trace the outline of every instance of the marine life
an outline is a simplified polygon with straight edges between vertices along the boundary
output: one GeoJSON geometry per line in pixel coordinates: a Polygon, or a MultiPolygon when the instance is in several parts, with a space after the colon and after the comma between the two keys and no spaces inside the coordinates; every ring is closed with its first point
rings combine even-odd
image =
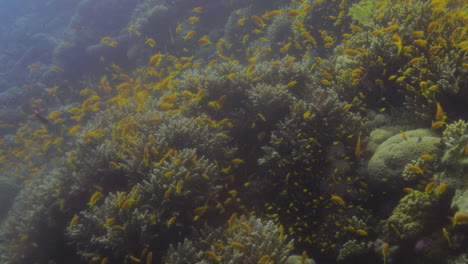
{"type": "Polygon", "coordinates": [[[96,192],[91,196],[90,200],[87,204],[89,207],[93,207],[102,197],[103,196],[102,192],[98,191],[96,192]]]}
{"type": "MultiPolygon", "coordinates": [[[[46,23],[53,5],[41,5],[41,9],[10,10],[14,19],[6,17],[0,31],[3,47],[8,53],[0,52],[2,80],[0,126],[0,177],[19,185],[20,192],[9,212],[1,215],[2,231],[9,242],[0,245],[1,263],[48,263],[63,240],[68,242],[66,257],[70,263],[142,263],[151,264],[200,262],[220,263],[225,262],[278,264],[295,254],[300,263],[310,263],[308,252],[318,260],[332,263],[408,261],[418,263],[426,262],[431,238],[446,248],[438,253],[441,259],[454,259],[466,251],[458,246],[467,222],[466,208],[452,206],[463,187],[463,164],[468,154],[465,102],[466,72],[466,7],[459,1],[340,1],[306,0],[276,1],[231,0],[213,1],[134,1],[110,5],[87,0],[77,5],[60,5],[63,14],[46,23]],[[395,175],[383,165],[371,173],[371,162],[380,158],[381,164],[391,164],[395,175]],[[450,227],[445,213],[457,208],[450,227]],[[397,217],[402,206],[409,206],[407,217],[397,217]],[[53,225],[38,221],[53,215],[53,225]],[[384,149],[394,139],[399,147],[384,149]],[[396,131],[401,133],[387,142],[386,138],[396,131]],[[409,153],[397,154],[400,147],[409,153]],[[430,124],[434,131],[422,130],[430,124]]],[[[8,15],[11,7],[7,5],[1,8],[8,15]]]]}
{"type": "Polygon", "coordinates": [[[450,236],[450,234],[446,229],[444,226],[442,229],[443,235],[446,240],[447,241],[450,248],[452,248],[452,244],[450,236]]]}
{"type": "Polygon", "coordinates": [[[408,169],[413,172],[419,174],[423,174],[423,170],[419,167],[414,165],[410,166],[408,166],[408,169]]]}
{"type": "Polygon", "coordinates": [[[384,264],[388,263],[387,262],[389,248],[389,244],[388,243],[384,243],[382,247],[382,251],[381,249],[384,264]]]}
{"type": "Polygon", "coordinates": [[[156,46],[156,42],[155,40],[151,38],[147,38],[145,42],[146,45],[147,43],[150,47],[154,47],[156,46]]]}

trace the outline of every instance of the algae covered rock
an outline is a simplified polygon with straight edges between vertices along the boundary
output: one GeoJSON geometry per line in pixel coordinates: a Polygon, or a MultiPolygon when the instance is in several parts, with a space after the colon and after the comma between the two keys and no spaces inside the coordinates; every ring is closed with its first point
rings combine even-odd
{"type": "Polygon", "coordinates": [[[456,189],[452,202],[451,207],[452,208],[457,211],[457,214],[468,214],[468,157],[466,154],[468,142],[468,123],[462,120],[458,120],[450,124],[448,124],[442,135],[442,141],[444,149],[444,153],[442,157],[441,162],[444,168],[444,172],[437,176],[439,181],[444,182],[456,189]]]}
{"type": "Polygon", "coordinates": [[[426,225],[431,222],[431,218],[436,210],[438,200],[437,197],[419,191],[415,191],[402,198],[391,214],[387,221],[387,227],[392,225],[401,233],[401,239],[409,240],[414,239],[423,232],[426,225]]]}
{"type": "Polygon", "coordinates": [[[389,138],[385,141],[377,148],[375,153],[370,160],[368,164],[368,169],[370,184],[377,188],[386,183],[390,183],[391,188],[401,189],[403,186],[403,182],[402,173],[406,165],[413,160],[424,154],[435,155],[439,152],[440,146],[440,138],[432,131],[425,129],[419,129],[405,132],[407,139],[405,139],[401,133],[397,134],[389,138]]]}

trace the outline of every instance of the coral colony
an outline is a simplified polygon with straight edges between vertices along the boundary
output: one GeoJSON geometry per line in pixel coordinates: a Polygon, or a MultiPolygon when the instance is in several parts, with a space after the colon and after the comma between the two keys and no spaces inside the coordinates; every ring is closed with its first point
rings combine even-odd
{"type": "Polygon", "coordinates": [[[54,47],[54,64],[34,63],[26,67],[31,83],[22,90],[33,93],[35,82],[49,87],[31,96],[29,118],[18,124],[0,123],[12,135],[1,140],[0,161],[2,176],[22,188],[1,215],[0,262],[4,264],[29,263],[168,263],[232,263],[269,264],[298,263],[466,263],[468,237],[468,129],[466,112],[468,81],[467,4],[460,0],[357,1],[305,0],[280,1],[201,1],[125,1],[81,1],[72,18],[72,26],[62,42],[54,47]],[[96,15],[122,14],[110,25],[96,15]]]}

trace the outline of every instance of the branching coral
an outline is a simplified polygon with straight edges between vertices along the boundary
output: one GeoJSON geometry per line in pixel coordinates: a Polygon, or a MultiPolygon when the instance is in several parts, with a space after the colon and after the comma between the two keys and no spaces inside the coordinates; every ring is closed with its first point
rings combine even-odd
{"type": "Polygon", "coordinates": [[[113,192],[108,194],[102,205],[97,206],[80,213],[79,220],[68,228],[68,235],[74,244],[76,244],[81,255],[104,258],[106,257],[110,260],[121,260],[138,255],[144,250],[148,251],[160,250],[168,245],[168,243],[180,240],[180,236],[184,237],[190,234],[191,230],[187,224],[194,225],[193,220],[196,216],[193,212],[196,208],[206,205],[215,200],[222,181],[216,165],[203,157],[198,158],[194,149],[185,149],[169,155],[161,165],[157,165],[146,177],[142,182],[135,185],[130,192],[113,192]],[[111,249],[113,254],[107,253],[111,249]]]}
{"type": "Polygon", "coordinates": [[[277,226],[271,221],[264,222],[260,219],[253,216],[246,217],[233,215],[229,221],[227,226],[214,229],[208,228],[202,231],[199,240],[186,240],[175,248],[171,247],[166,258],[166,262],[175,264],[192,263],[202,264],[215,262],[232,264],[239,263],[263,263],[267,261],[273,261],[276,263],[284,263],[289,255],[293,241],[289,241],[282,226],[277,226]]]}

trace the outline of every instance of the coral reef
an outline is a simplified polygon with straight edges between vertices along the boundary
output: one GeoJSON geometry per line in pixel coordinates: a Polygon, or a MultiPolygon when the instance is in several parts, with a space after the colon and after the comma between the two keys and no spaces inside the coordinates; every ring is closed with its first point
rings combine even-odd
{"type": "MultiPolygon", "coordinates": [[[[401,199],[399,203],[394,209],[386,224],[388,228],[387,234],[394,239],[399,238],[405,240],[413,240],[423,233],[424,229],[431,225],[431,221],[438,218],[437,212],[438,200],[435,195],[429,195],[423,192],[414,191],[401,199]],[[399,234],[389,226],[394,225],[399,232],[399,234]]],[[[386,240],[390,242],[394,240],[386,240]]]]}
{"type": "MultiPolygon", "coordinates": [[[[25,91],[32,96],[22,107],[29,122],[19,124],[16,133],[0,140],[0,170],[24,186],[0,228],[0,263],[35,263],[310,263],[309,255],[319,263],[381,261],[386,262],[417,263],[465,252],[467,203],[466,196],[467,131],[465,107],[467,81],[466,6],[456,1],[340,1],[211,1],[147,0],[143,1],[81,0],[71,17],[64,35],[40,33],[29,35],[38,48],[27,51],[16,66],[28,69],[25,91]],[[411,253],[421,237],[429,237],[435,242],[425,257],[411,253]],[[447,126],[440,139],[439,129],[447,126]]],[[[2,130],[11,133],[10,122],[1,122],[2,130]]]]}
{"type": "MultiPolygon", "coordinates": [[[[369,161],[367,168],[369,176],[369,183],[377,189],[381,189],[383,184],[387,185],[385,188],[388,192],[390,188],[396,190],[400,190],[406,186],[405,180],[409,180],[411,173],[411,177],[418,176],[422,177],[421,172],[419,175],[409,172],[405,172],[406,165],[413,160],[417,159],[422,155],[431,155],[433,158],[441,156],[441,148],[440,139],[437,134],[432,131],[425,129],[419,129],[405,132],[407,139],[400,133],[389,138],[385,141],[377,148],[375,153],[369,161]]],[[[434,162],[432,159],[426,162],[434,162]]]]}
{"type": "Polygon", "coordinates": [[[200,238],[194,241],[186,240],[175,248],[171,247],[166,258],[166,263],[182,264],[183,263],[210,263],[214,260],[220,263],[262,263],[274,261],[274,263],[285,263],[290,251],[293,246],[293,240],[289,241],[282,226],[277,226],[271,220],[263,223],[261,219],[252,216],[246,217],[243,215],[239,217],[235,214],[230,218],[227,226],[214,229],[210,228],[201,231],[200,238]]]}

